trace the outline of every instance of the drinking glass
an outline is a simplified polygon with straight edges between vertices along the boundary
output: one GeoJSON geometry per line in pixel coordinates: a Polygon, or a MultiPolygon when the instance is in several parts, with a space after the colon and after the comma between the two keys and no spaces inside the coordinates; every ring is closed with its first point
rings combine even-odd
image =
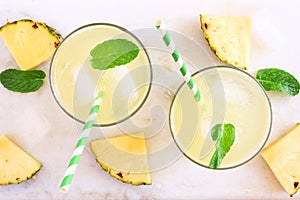
{"type": "Polygon", "coordinates": [[[216,148],[216,143],[211,136],[211,130],[216,124],[225,123],[231,123],[235,128],[235,141],[217,169],[227,169],[236,167],[245,164],[256,156],[264,146],[269,136],[272,123],[272,119],[271,104],[265,91],[258,81],[245,71],[234,67],[226,66],[212,66],[200,70],[193,74],[192,76],[201,92],[202,98],[201,102],[197,103],[194,99],[189,88],[185,83],[181,85],[175,95],[171,104],[169,115],[169,124],[173,138],[178,147],[187,158],[200,165],[209,168],[210,160],[216,148]]]}
{"type": "Polygon", "coordinates": [[[99,113],[95,121],[94,126],[109,126],[117,124],[127,119],[136,113],[142,106],[146,100],[150,92],[152,77],[152,69],[148,54],[139,39],[133,34],[127,30],[117,25],[105,23],[96,23],[83,26],[75,30],[66,37],[63,40],[56,50],[51,61],[50,70],[50,82],[52,93],[56,101],[63,111],[77,121],[84,123],[88,115],[97,91],[104,90],[104,96],[99,113]],[[130,63],[110,69],[104,70],[93,69],[90,63],[90,51],[98,44],[108,40],[121,38],[129,40],[136,44],[140,50],[138,56],[130,63]]]}

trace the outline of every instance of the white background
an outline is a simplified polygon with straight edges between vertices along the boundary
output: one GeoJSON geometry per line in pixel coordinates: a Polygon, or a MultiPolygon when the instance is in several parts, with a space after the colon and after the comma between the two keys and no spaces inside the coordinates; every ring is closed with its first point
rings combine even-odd
{"type": "MultiPolygon", "coordinates": [[[[247,164],[239,168],[225,171],[214,171],[202,168],[183,157],[168,167],[152,173],[153,182],[152,186],[142,186],[136,187],[122,183],[112,178],[98,166],[93,157],[85,151],[68,194],[59,193],[59,184],[72,151],[78,135],[73,120],[60,110],[51,94],[48,78],[42,89],[35,93],[29,94],[20,94],[11,92],[0,86],[0,134],[7,134],[28,152],[43,163],[43,167],[34,180],[30,180],[18,185],[0,186],[0,199],[171,199],[197,199],[206,198],[224,199],[249,198],[253,199],[262,198],[289,198],[268,168],[260,155],[247,164]]],[[[223,0],[225,1],[199,0],[167,1],[157,0],[147,1],[143,0],[135,1],[131,0],[121,1],[114,0],[104,1],[91,0],[77,1],[35,1],[0,0],[0,25],[5,24],[7,20],[12,21],[26,17],[34,20],[46,22],[60,31],[64,37],[73,30],[85,24],[96,22],[104,22],[113,23],[129,29],[152,28],[158,18],[163,19],[169,29],[179,32],[199,43],[205,45],[199,23],[199,13],[218,15],[246,16],[252,18],[253,24],[250,64],[250,73],[254,73],[258,68],[276,67],[289,71],[300,81],[299,65],[300,61],[299,48],[300,41],[299,14],[300,1],[245,1],[223,0]]],[[[273,108],[273,126],[267,145],[280,137],[296,123],[300,121],[300,95],[292,97],[276,93],[268,92],[273,108]]],[[[10,67],[17,65],[0,39],[0,71],[10,67]]],[[[39,68],[48,71],[49,61],[39,68]]],[[[300,194],[296,194],[294,198],[300,198],[300,194]]]]}

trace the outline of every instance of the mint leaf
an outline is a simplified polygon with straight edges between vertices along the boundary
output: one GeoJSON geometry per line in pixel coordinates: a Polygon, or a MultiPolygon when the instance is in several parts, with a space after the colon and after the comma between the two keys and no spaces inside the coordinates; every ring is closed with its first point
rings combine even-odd
{"type": "Polygon", "coordinates": [[[101,70],[105,70],[109,68],[114,68],[114,67],[126,64],[130,62],[136,58],[139,52],[139,49],[137,45],[136,45],[132,42],[125,39],[114,39],[112,40],[108,40],[103,42],[99,44],[91,50],[90,54],[93,58],[89,61],[93,68],[101,70]]]}
{"type": "Polygon", "coordinates": [[[232,124],[228,124],[224,123],[225,124],[218,124],[213,127],[211,132],[211,136],[214,142],[215,140],[216,142],[216,149],[210,161],[209,167],[214,169],[219,167],[223,159],[229,151],[234,142],[235,138],[235,128],[232,124]]]}
{"type": "Polygon", "coordinates": [[[256,75],[256,79],[259,81],[266,91],[273,91],[280,92],[293,96],[298,95],[300,86],[298,81],[294,76],[287,72],[283,70],[275,68],[265,68],[267,69],[262,69],[257,71],[256,75]]]}
{"type": "Polygon", "coordinates": [[[46,76],[46,75],[43,71],[39,70],[25,71],[14,69],[8,69],[0,73],[0,81],[4,87],[11,91],[24,93],[33,92],[37,90],[43,85],[43,81],[46,76]]]}

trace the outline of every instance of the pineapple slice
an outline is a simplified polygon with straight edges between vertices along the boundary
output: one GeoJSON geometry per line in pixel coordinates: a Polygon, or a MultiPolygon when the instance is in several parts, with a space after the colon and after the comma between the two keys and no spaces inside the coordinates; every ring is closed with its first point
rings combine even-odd
{"type": "Polygon", "coordinates": [[[25,152],[18,146],[7,137],[5,135],[1,135],[0,138],[0,185],[17,184],[30,178],[36,173],[38,172],[42,165],[25,152]]]}
{"type": "Polygon", "coordinates": [[[148,167],[147,153],[146,149],[146,145],[143,133],[140,133],[132,135],[124,135],[106,139],[96,139],[91,141],[90,144],[91,150],[100,166],[112,176],[120,180],[125,183],[129,183],[133,185],[151,184],[151,178],[148,167]]]}
{"type": "Polygon", "coordinates": [[[300,188],[300,129],[300,125],[298,122],[294,127],[278,140],[263,150],[261,154],[264,159],[276,177],[279,182],[286,191],[290,196],[294,195],[300,188]]]}
{"type": "Polygon", "coordinates": [[[62,39],[60,34],[56,32],[56,30],[48,26],[44,23],[40,22],[35,22],[31,20],[27,19],[23,19],[10,23],[5,24],[4,26],[0,27],[0,34],[5,43],[15,60],[21,70],[29,70],[37,66],[47,60],[50,59],[59,43],[60,43],[62,39]]]}
{"type": "Polygon", "coordinates": [[[232,17],[210,16],[201,14],[200,17],[201,27],[203,31],[204,35],[208,42],[211,48],[215,52],[219,59],[229,64],[243,69],[247,69],[249,65],[250,46],[251,38],[251,19],[247,18],[239,17],[232,17]]]}

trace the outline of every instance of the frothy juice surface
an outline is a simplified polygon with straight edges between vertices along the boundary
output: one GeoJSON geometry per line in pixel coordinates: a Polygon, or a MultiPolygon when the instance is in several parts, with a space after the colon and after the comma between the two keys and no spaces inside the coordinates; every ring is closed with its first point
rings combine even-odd
{"type": "Polygon", "coordinates": [[[234,144],[223,160],[219,168],[230,168],[245,163],[259,152],[265,143],[269,134],[271,123],[271,110],[269,101],[264,91],[256,81],[245,72],[229,67],[214,67],[205,69],[194,75],[193,78],[200,90],[203,98],[200,103],[196,103],[189,89],[186,84],[180,88],[172,104],[170,112],[170,124],[173,136],[177,144],[186,156],[195,162],[207,167],[215,150],[215,143],[211,137],[211,128],[218,123],[230,123],[235,126],[236,136],[234,144]]]}
{"type": "Polygon", "coordinates": [[[150,63],[147,54],[140,43],[135,37],[118,27],[102,24],[94,24],[77,30],[68,36],[58,48],[53,58],[51,65],[51,78],[54,95],[60,106],[70,115],[83,122],[86,120],[94,98],[99,90],[105,91],[100,111],[94,124],[109,125],[125,119],[134,113],[144,102],[150,89],[150,84],[152,75],[150,63]],[[92,68],[90,64],[90,51],[98,44],[107,40],[119,38],[126,39],[136,44],[141,49],[138,55],[131,63],[106,70],[100,70],[92,68]]]}

